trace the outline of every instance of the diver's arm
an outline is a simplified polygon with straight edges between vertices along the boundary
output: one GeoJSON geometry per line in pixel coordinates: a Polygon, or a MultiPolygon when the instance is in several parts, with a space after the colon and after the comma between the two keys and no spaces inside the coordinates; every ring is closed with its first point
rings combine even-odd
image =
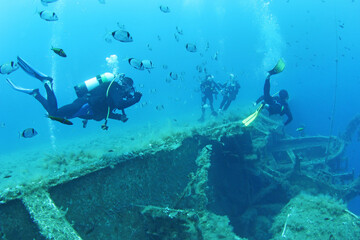
{"type": "Polygon", "coordinates": [[[127,114],[123,114],[115,113],[111,112],[109,115],[109,117],[110,119],[119,120],[123,122],[126,122],[128,119],[126,115],[127,114]]]}
{"type": "Polygon", "coordinates": [[[293,119],[292,114],[288,106],[287,108],[287,112],[286,110],[285,115],[287,115],[288,119],[287,120],[284,124],[285,126],[290,123],[293,119]]]}
{"type": "Polygon", "coordinates": [[[256,105],[263,101],[264,100],[264,96],[260,96],[256,101],[256,105]]]}
{"type": "Polygon", "coordinates": [[[142,93],[138,92],[135,92],[133,98],[125,99],[127,100],[122,100],[119,105],[120,106],[115,106],[120,109],[124,109],[129,107],[135,104],[140,101],[141,97],[142,97],[142,93]]]}

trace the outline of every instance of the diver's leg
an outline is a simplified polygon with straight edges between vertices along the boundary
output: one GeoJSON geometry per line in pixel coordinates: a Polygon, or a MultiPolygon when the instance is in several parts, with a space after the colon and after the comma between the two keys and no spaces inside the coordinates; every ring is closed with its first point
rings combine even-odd
{"type": "Polygon", "coordinates": [[[209,100],[211,112],[212,115],[217,116],[217,114],[214,110],[213,103],[213,95],[210,95],[209,98],[209,100]]]}
{"type": "Polygon", "coordinates": [[[204,105],[206,104],[206,99],[207,99],[206,95],[203,95],[201,99],[201,109],[202,113],[200,119],[198,120],[202,122],[203,120],[204,122],[205,113],[205,109],[204,105]]]}
{"type": "MultiPolygon", "coordinates": [[[[45,83],[44,86],[46,90],[47,96],[47,100],[51,106],[52,108],[57,110],[58,109],[57,100],[54,92],[52,88],[49,84],[45,83]]],[[[51,86],[52,84],[53,83],[50,83],[51,86]]]]}
{"type": "Polygon", "coordinates": [[[58,109],[57,105],[57,101],[54,93],[47,84],[44,84],[47,94],[47,99],[44,98],[39,92],[36,94],[34,94],[35,99],[37,99],[42,105],[48,113],[50,115],[55,115],[58,109]]]}
{"type": "Polygon", "coordinates": [[[30,66],[30,65],[21,58],[18,56],[17,58],[19,66],[27,73],[32,76],[38,79],[43,82],[47,81],[52,82],[53,80],[52,78],[44,74],[30,66]]]}
{"type": "Polygon", "coordinates": [[[232,101],[229,97],[225,105],[223,110],[226,111],[229,107],[232,101]]]}
{"type": "Polygon", "coordinates": [[[75,100],[70,104],[65,105],[58,109],[54,115],[58,117],[61,117],[69,119],[74,117],[80,110],[83,106],[83,105],[87,103],[86,99],[84,98],[78,98],[75,100]]]}
{"type": "Polygon", "coordinates": [[[228,97],[225,95],[224,94],[223,99],[220,105],[219,110],[224,110],[223,107],[227,101],[228,97]]]}
{"type": "Polygon", "coordinates": [[[270,102],[271,104],[272,98],[270,94],[270,75],[268,75],[265,80],[264,89],[264,98],[265,102],[269,104],[270,102]]]}

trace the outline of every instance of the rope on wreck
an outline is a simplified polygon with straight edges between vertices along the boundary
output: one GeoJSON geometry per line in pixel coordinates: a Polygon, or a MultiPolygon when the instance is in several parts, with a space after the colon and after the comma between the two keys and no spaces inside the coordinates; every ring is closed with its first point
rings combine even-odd
{"type": "Polygon", "coordinates": [[[337,22],[336,17],[335,19],[335,23],[336,37],[335,41],[336,45],[336,50],[335,69],[335,80],[334,97],[332,110],[331,117],[330,129],[329,134],[329,138],[327,147],[326,152],[326,158],[325,160],[327,163],[330,152],[330,146],[332,139],[334,122],[334,118],[336,109],[337,98],[338,80],[338,39],[339,41],[337,22]]]}

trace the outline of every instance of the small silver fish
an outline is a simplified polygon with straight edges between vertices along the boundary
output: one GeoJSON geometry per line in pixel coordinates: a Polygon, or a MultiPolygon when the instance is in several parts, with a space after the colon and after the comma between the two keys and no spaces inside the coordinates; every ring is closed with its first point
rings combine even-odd
{"type": "Polygon", "coordinates": [[[19,137],[27,138],[31,138],[37,135],[38,134],[36,130],[33,128],[29,128],[25,129],[22,133],[19,133],[19,137]]]}
{"type": "Polygon", "coordinates": [[[9,74],[15,71],[19,68],[19,66],[16,62],[12,61],[10,63],[6,63],[2,65],[0,65],[0,73],[3,74],[9,74]]]}
{"type": "Polygon", "coordinates": [[[134,58],[129,58],[128,61],[129,64],[136,69],[140,70],[144,70],[144,65],[143,67],[142,61],[139,60],[134,58]]]}
{"type": "Polygon", "coordinates": [[[213,60],[217,61],[218,59],[218,52],[216,52],[213,57],[213,60]]]}
{"type": "Polygon", "coordinates": [[[178,74],[173,72],[170,72],[169,76],[174,80],[177,80],[178,78],[178,74]]]}
{"type": "Polygon", "coordinates": [[[164,110],[164,105],[158,105],[155,107],[157,108],[155,109],[159,111],[164,110]]]}
{"type": "Polygon", "coordinates": [[[159,7],[162,12],[166,13],[170,13],[170,8],[168,6],[162,5],[159,7]]]}
{"type": "Polygon", "coordinates": [[[52,3],[58,1],[56,0],[41,0],[41,2],[44,6],[48,6],[48,3],[52,3]]]}
{"type": "Polygon", "coordinates": [[[175,39],[178,43],[179,41],[179,34],[178,36],[175,32],[174,35],[175,39]]]}
{"type": "Polygon", "coordinates": [[[121,29],[119,30],[113,31],[111,34],[115,40],[122,42],[133,42],[133,39],[129,32],[121,29]]]}
{"type": "Polygon", "coordinates": [[[142,60],[141,63],[143,65],[144,69],[153,69],[154,68],[153,64],[151,60],[142,60]]]}
{"type": "Polygon", "coordinates": [[[39,12],[40,18],[45,20],[46,21],[57,21],[58,19],[58,17],[55,12],[50,11],[46,10],[39,12]]]}
{"type": "Polygon", "coordinates": [[[183,35],[183,30],[177,26],[176,27],[176,31],[179,33],[177,34],[183,35]]]}
{"type": "Polygon", "coordinates": [[[197,50],[197,49],[196,45],[191,43],[187,43],[186,46],[186,50],[190,52],[196,52],[197,50]]]}

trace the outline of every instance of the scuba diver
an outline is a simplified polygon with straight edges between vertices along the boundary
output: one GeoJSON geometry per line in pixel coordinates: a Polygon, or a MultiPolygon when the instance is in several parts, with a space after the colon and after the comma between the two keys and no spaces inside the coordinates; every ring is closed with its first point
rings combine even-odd
{"type": "Polygon", "coordinates": [[[220,112],[222,111],[226,111],[230,105],[233,100],[235,100],[240,88],[240,85],[237,80],[233,79],[235,78],[234,74],[230,74],[230,79],[228,83],[224,84],[223,89],[221,92],[223,96],[223,99],[221,103],[218,111],[220,112]]]}
{"type": "Polygon", "coordinates": [[[269,73],[265,80],[264,89],[264,95],[257,99],[256,104],[257,104],[263,101],[264,107],[268,110],[269,114],[269,115],[278,114],[281,116],[286,115],[287,117],[287,121],[283,124],[285,125],[289,124],[293,119],[289,106],[287,102],[289,98],[288,92],[284,89],[279,91],[279,96],[271,96],[270,93],[270,76],[272,75],[269,71],[269,73]]]}
{"type": "Polygon", "coordinates": [[[256,104],[259,104],[261,101],[261,104],[256,111],[247,118],[241,122],[246,126],[250,125],[256,118],[263,108],[267,108],[269,115],[278,114],[281,116],[286,115],[287,119],[284,124],[285,125],[289,124],[293,119],[289,106],[287,102],[289,97],[287,90],[279,90],[279,96],[270,96],[270,77],[275,74],[277,74],[283,71],[285,67],[284,60],[280,59],[275,67],[270,71],[269,71],[267,76],[265,80],[264,89],[264,95],[257,99],[256,104]]]}
{"type": "Polygon", "coordinates": [[[214,76],[212,75],[207,75],[205,79],[201,82],[200,89],[202,94],[201,99],[202,102],[201,105],[202,114],[199,120],[200,122],[204,121],[205,113],[205,109],[210,106],[211,112],[211,113],[213,116],[217,116],[217,114],[214,110],[213,105],[213,95],[218,93],[221,89],[219,85],[214,81],[214,76]],[[209,105],[206,104],[206,100],[208,99],[209,101],[209,105]]]}
{"type": "Polygon", "coordinates": [[[45,98],[40,94],[39,89],[26,89],[15,85],[10,79],[6,79],[7,81],[13,89],[33,96],[39,101],[48,113],[48,117],[63,123],[65,122],[58,119],[65,120],[78,117],[79,118],[84,119],[83,126],[85,128],[88,120],[93,120],[100,121],[105,119],[105,123],[101,126],[103,130],[107,130],[108,128],[107,124],[108,118],[126,122],[128,119],[125,113],[124,109],[129,107],[139,102],[142,96],[141,92],[136,92],[133,86],[133,80],[130,78],[123,75],[115,76],[110,73],[105,73],[88,80],[84,83],[75,87],[76,93],[78,97],[70,104],[58,108],[57,101],[53,88],[53,79],[50,77],[34,69],[22,59],[18,56],[18,63],[25,72],[43,82],[47,94],[47,98],[45,98]],[[121,110],[121,113],[116,113],[117,110],[121,110]],[[117,79],[121,80],[121,82],[115,81],[117,79]]]}

